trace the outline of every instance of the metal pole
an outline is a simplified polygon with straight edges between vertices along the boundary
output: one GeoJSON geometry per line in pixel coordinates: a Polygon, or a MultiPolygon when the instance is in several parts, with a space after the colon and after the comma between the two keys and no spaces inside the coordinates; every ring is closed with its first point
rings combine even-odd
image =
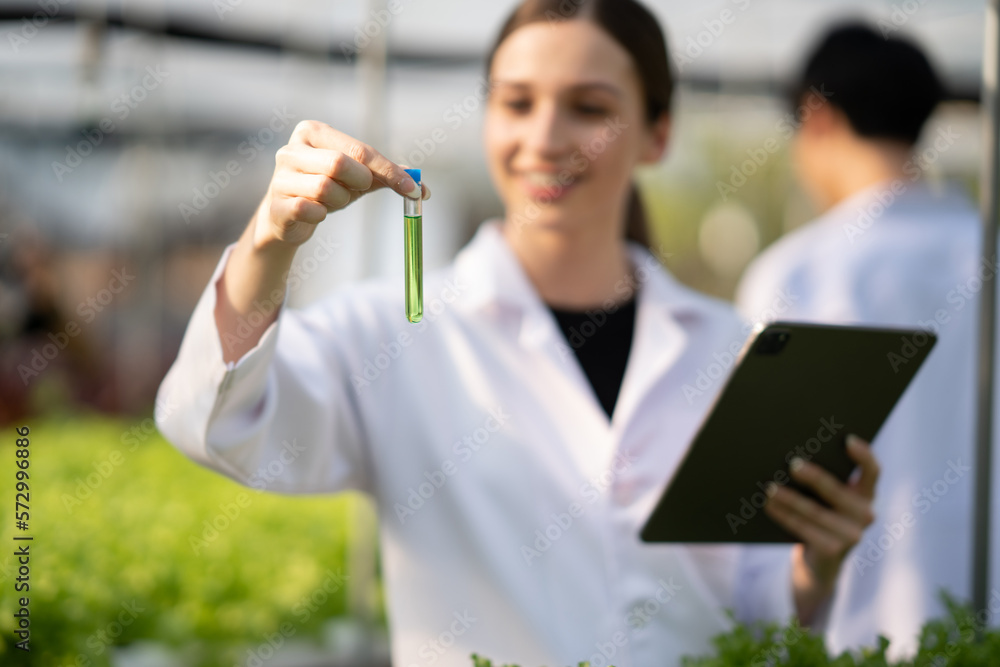
{"type": "MultiPolygon", "coordinates": [[[[354,664],[373,665],[377,659],[374,642],[377,585],[376,578],[377,562],[377,516],[373,505],[365,496],[352,498],[349,522],[348,567],[351,579],[347,590],[349,607],[353,616],[362,620],[365,639],[362,648],[363,654],[353,656],[354,664]]],[[[360,51],[357,64],[360,78],[362,116],[359,139],[381,151],[385,151],[386,125],[385,98],[387,51],[387,28],[382,27],[360,51]]],[[[360,201],[362,224],[362,256],[361,277],[371,276],[377,266],[377,258],[384,248],[376,223],[379,213],[379,198],[368,196],[360,201]]],[[[387,0],[367,0],[365,19],[386,13],[387,0]]]]}
{"type": "MultiPolygon", "coordinates": [[[[388,44],[387,27],[375,32],[370,41],[358,53],[359,76],[362,96],[362,118],[359,139],[380,151],[385,151],[386,127],[386,72],[388,44]]],[[[363,222],[362,277],[370,277],[376,271],[385,243],[380,244],[380,230],[375,223],[379,213],[379,197],[366,197],[361,200],[363,222]]],[[[365,4],[367,11],[366,18],[387,14],[387,0],[368,0],[365,4]]]]}
{"type": "Polygon", "coordinates": [[[1000,53],[998,46],[998,27],[1000,23],[1000,0],[990,0],[987,8],[982,90],[985,153],[981,183],[981,207],[983,218],[983,258],[994,266],[991,275],[984,280],[980,300],[977,380],[978,392],[976,456],[972,593],[974,611],[986,609],[989,596],[989,561],[991,530],[991,504],[993,377],[996,337],[996,279],[997,224],[1000,217],[1000,110],[998,106],[997,88],[1000,53]]]}

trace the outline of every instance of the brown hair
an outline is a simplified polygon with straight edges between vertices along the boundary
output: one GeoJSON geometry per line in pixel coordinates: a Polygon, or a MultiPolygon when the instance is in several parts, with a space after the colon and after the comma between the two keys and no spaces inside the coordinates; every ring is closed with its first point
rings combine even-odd
{"type": "MultiPolygon", "coordinates": [[[[552,22],[579,19],[589,20],[603,29],[630,54],[641,82],[646,100],[646,120],[652,125],[662,114],[670,112],[674,86],[674,78],[668,55],[666,40],[657,20],[644,6],[634,0],[524,0],[507,19],[487,56],[486,71],[490,75],[494,56],[501,43],[512,33],[519,28],[532,23],[544,21],[552,22]]],[[[637,186],[633,182],[629,198],[625,234],[626,238],[649,247],[650,242],[647,219],[637,186]]]]}

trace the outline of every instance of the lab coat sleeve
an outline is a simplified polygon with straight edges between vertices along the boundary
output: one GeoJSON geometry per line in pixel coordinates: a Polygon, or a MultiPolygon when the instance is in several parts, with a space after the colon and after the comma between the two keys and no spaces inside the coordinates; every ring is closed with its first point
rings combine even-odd
{"type": "Polygon", "coordinates": [[[163,380],[158,393],[156,423],[165,437],[191,459],[252,488],[290,494],[332,492],[348,489],[371,491],[371,467],[366,458],[362,422],[345,366],[347,332],[338,338],[337,326],[322,308],[310,313],[282,307],[278,320],[268,327],[256,346],[235,363],[223,361],[222,344],[215,322],[216,286],[234,245],[227,247],[191,318],[176,360],[163,380]]]}
{"type": "Polygon", "coordinates": [[[740,556],[738,562],[737,587],[734,612],[737,620],[746,623],[758,621],[773,621],[785,623],[797,616],[792,583],[791,547],[784,545],[742,545],[740,549],[740,556]]]}

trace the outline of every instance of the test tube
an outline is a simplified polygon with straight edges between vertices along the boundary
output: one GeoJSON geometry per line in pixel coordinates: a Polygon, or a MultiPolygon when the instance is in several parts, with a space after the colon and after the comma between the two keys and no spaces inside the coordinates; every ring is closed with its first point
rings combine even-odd
{"type": "MultiPolygon", "coordinates": [[[[405,267],[405,301],[406,315],[409,322],[416,323],[422,319],[423,305],[422,235],[422,199],[413,199],[404,196],[404,245],[405,267]]],[[[421,169],[405,169],[406,173],[421,187],[421,169]]]]}

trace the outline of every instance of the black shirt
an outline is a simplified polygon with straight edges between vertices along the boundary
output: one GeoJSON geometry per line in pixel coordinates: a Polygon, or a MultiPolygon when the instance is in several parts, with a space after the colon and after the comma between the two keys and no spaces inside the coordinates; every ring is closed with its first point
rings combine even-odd
{"type": "Polygon", "coordinates": [[[613,312],[603,309],[584,311],[565,310],[549,307],[559,324],[568,343],[574,352],[604,410],[610,419],[617,400],[632,342],[635,320],[635,296],[619,306],[613,312]]]}

